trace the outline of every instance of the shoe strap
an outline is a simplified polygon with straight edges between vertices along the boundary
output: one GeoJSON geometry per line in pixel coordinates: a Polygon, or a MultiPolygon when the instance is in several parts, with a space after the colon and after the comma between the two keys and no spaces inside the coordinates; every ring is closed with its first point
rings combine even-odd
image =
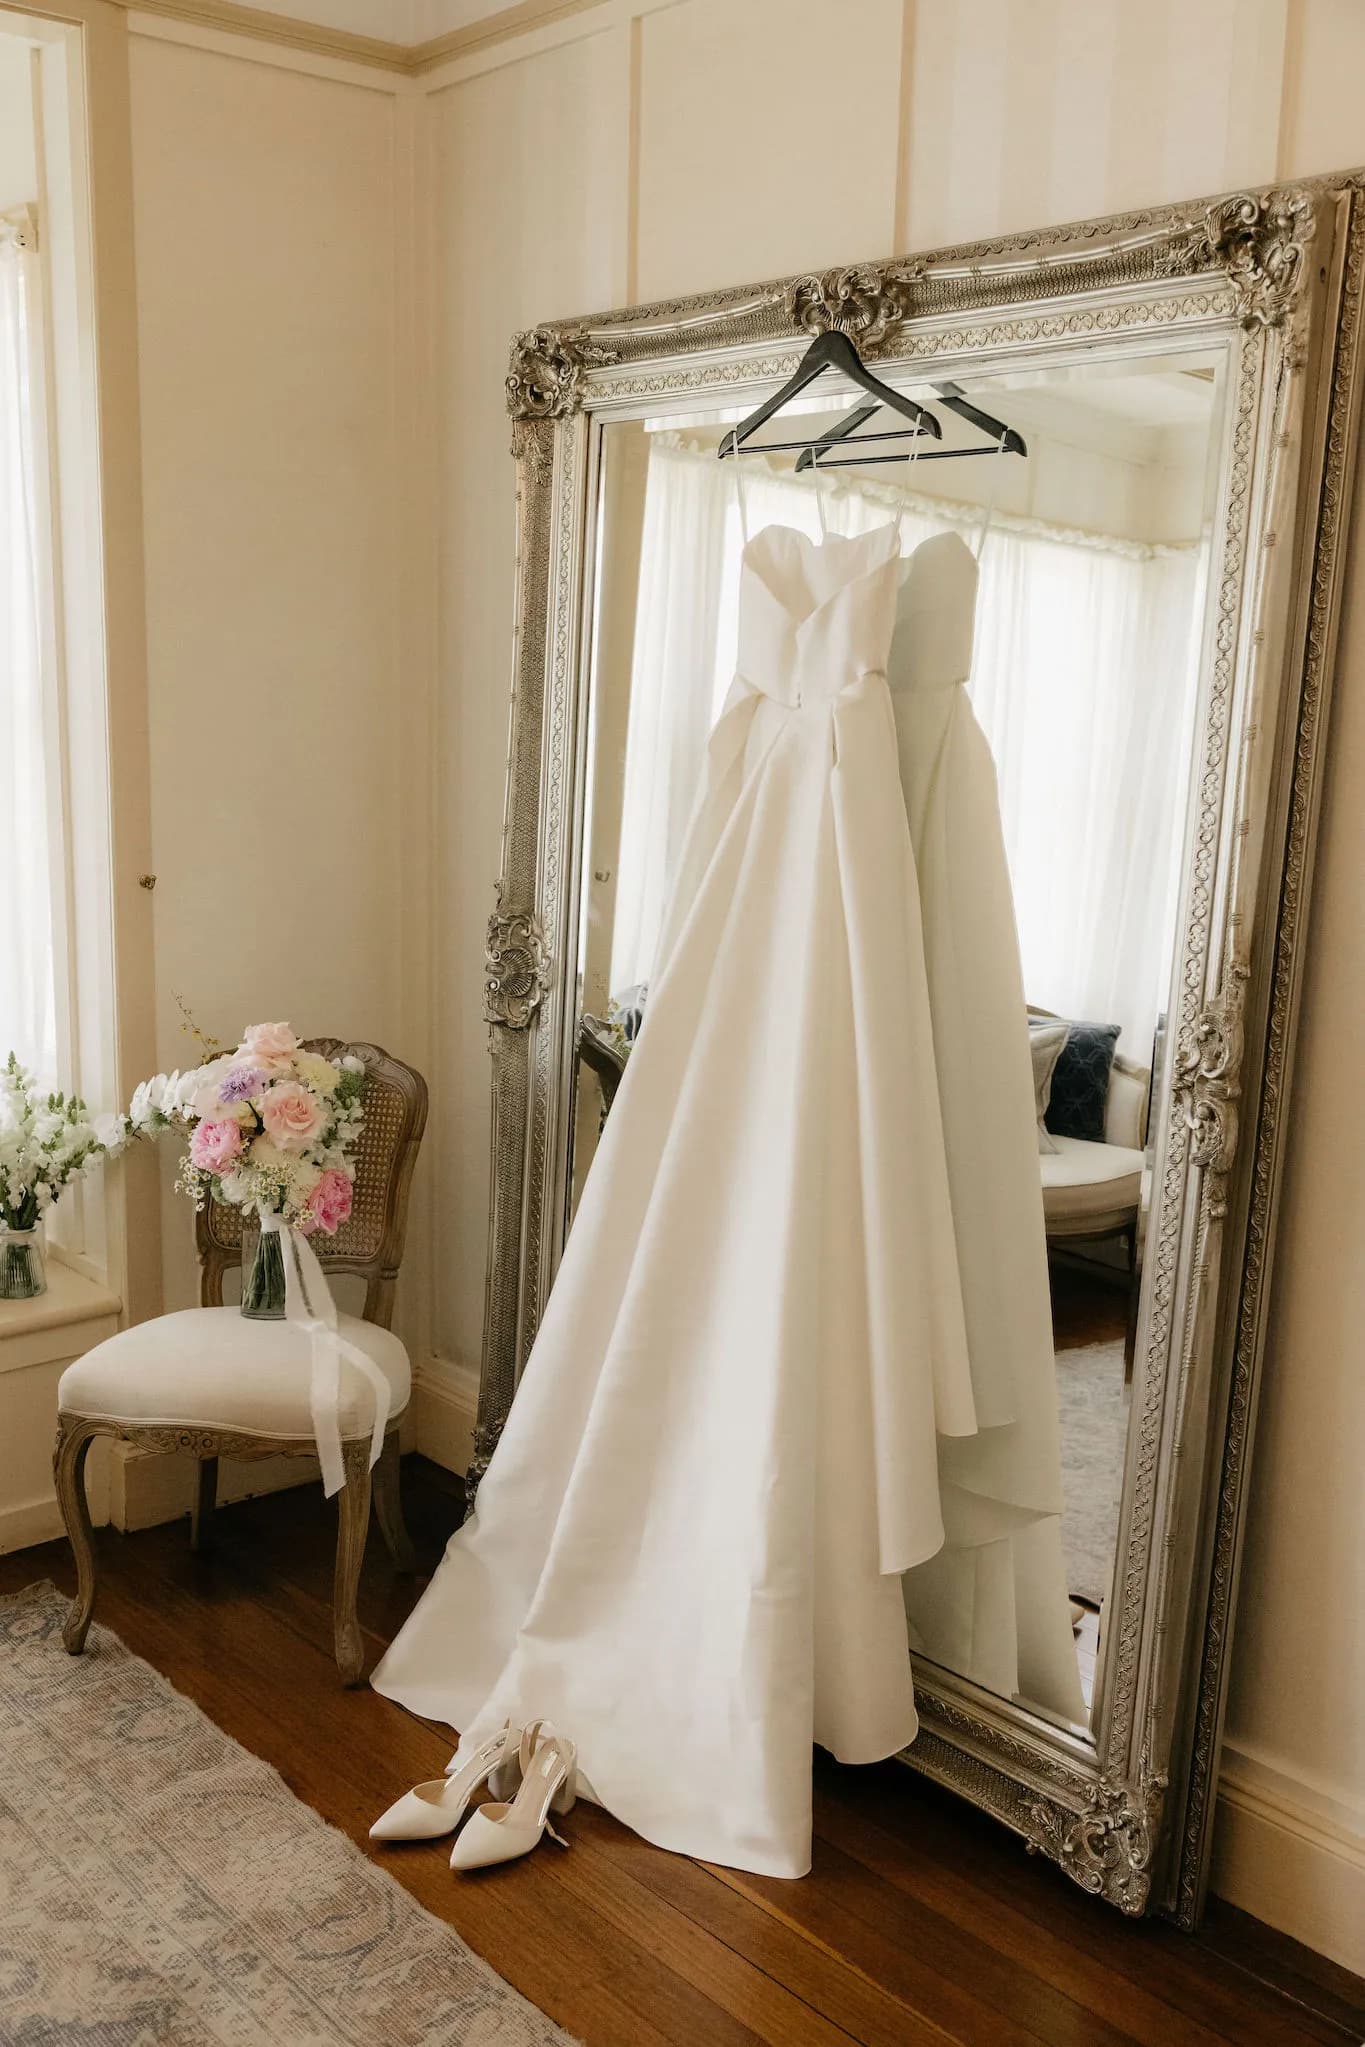
{"type": "Polygon", "coordinates": [[[524,1777],[529,1771],[536,1751],[546,1737],[545,1732],[548,1723],[541,1717],[528,1722],[521,1734],[519,1756],[521,1773],[524,1777]]]}

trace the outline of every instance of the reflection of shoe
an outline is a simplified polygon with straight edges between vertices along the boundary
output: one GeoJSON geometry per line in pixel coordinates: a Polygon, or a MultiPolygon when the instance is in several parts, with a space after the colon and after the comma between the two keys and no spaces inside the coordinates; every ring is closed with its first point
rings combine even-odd
{"type": "Polygon", "coordinates": [[[569,1845],[549,1823],[549,1812],[568,1813],[576,1800],[576,1753],[573,1743],[551,1732],[542,1735],[528,1763],[523,1760],[522,1782],[513,1801],[479,1805],[454,1843],[451,1868],[467,1870],[490,1866],[523,1856],[535,1848],[546,1831],[561,1846],[569,1845]]]}
{"type": "Polygon", "coordinates": [[[470,1756],[442,1778],[421,1783],[398,1799],[370,1828],[370,1839],[387,1841],[435,1839],[456,1830],[464,1818],[472,1796],[486,1782],[501,1796],[515,1791],[519,1779],[518,1752],[523,1733],[508,1723],[470,1756]]]}
{"type": "Polygon", "coordinates": [[[1070,1613],[1073,1632],[1081,1626],[1086,1618],[1089,1611],[1087,1607],[1073,1599],[1070,1604],[1070,1613]]]}

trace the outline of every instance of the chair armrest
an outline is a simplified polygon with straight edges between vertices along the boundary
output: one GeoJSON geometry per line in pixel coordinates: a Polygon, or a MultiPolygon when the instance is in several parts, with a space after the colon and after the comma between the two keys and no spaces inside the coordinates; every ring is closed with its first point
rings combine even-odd
{"type": "Polygon", "coordinates": [[[1146,1149],[1151,1077],[1150,1069],[1116,1053],[1113,1063],[1105,1116],[1105,1143],[1139,1151],[1146,1149]]]}

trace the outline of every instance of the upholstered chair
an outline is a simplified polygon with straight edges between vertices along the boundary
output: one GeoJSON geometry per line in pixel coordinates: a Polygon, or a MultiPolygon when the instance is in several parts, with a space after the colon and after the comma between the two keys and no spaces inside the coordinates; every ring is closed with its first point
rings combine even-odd
{"type": "MultiPolygon", "coordinates": [[[[95,1557],[83,1469],[91,1442],[102,1434],[150,1451],[186,1450],[199,1461],[190,1537],[196,1550],[208,1545],[220,1459],[316,1456],[310,1405],[311,1351],[307,1334],[285,1322],[247,1319],[222,1301],[224,1273],[243,1262],[242,1212],[212,1201],[196,1217],[202,1305],[128,1328],[81,1356],[62,1376],[54,1466],[57,1494],[76,1562],[78,1590],[62,1636],[70,1654],[82,1652],[95,1603],[95,1557]]],[[[375,1045],[312,1040],[307,1048],[332,1058],[352,1052],[365,1063],[364,1119],[357,1151],[352,1214],[331,1237],[316,1236],[312,1244],[326,1273],[359,1275],[366,1283],[363,1317],[339,1314],[339,1333],[362,1349],[389,1381],[390,1407],[382,1455],[370,1473],[373,1392],[353,1363],[341,1361],[340,1431],[346,1483],[337,1495],[338,1537],[334,1585],[334,1637],[337,1662],[345,1684],[359,1683],[365,1659],[355,1606],[372,1496],[381,1531],[398,1568],[414,1568],[399,1495],[398,1431],[410,1397],[411,1376],[406,1350],[391,1330],[395,1285],[403,1249],[409,1189],[428,1108],[423,1077],[375,1045]]]]}

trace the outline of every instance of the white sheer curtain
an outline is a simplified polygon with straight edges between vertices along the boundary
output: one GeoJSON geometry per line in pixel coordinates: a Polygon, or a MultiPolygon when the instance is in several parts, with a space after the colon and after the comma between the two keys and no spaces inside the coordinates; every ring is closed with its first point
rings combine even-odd
{"type": "Polygon", "coordinates": [[[647,472],[631,682],[617,891],[612,935],[611,988],[617,995],[648,979],[665,905],[716,710],[714,686],[726,568],[735,550],[727,544],[728,496],[705,464],[662,434],[651,444],[647,472]]]}
{"type": "MultiPolygon", "coordinates": [[[[1121,1044],[1135,1058],[1146,1059],[1169,975],[1203,587],[1202,550],[1139,547],[1000,518],[991,529],[982,559],[972,699],[994,754],[1029,999],[1060,1014],[1121,1026],[1121,1044]]],[[[736,646],[740,525],[732,463],[662,432],[650,449],[611,979],[615,993],[648,979],[667,890],[710,730],[733,675],[736,646]]],[[[819,481],[828,530],[856,534],[899,515],[904,551],[953,522],[974,540],[983,514],[878,484],[827,476],[819,481]]],[[[818,535],[821,521],[814,486],[750,457],[743,466],[748,530],[779,522],[818,535]]]]}
{"type": "Polygon", "coordinates": [[[1002,816],[1029,1000],[1064,1016],[1121,1026],[1121,1043],[1131,1056],[1146,1061],[1169,977],[1186,787],[1202,586],[1199,550],[1107,549],[1002,530],[992,534],[983,556],[972,701],[996,759],[1002,816]]]}
{"type": "Polygon", "coordinates": [[[44,676],[45,640],[42,597],[45,575],[40,532],[39,453],[42,373],[35,342],[38,315],[36,262],[27,215],[0,215],[0,1062],[11,1048],[47,1082],[57,1077],[57,1042],[52,909],[53,862],[48,784],[50,749],[47,742],[48,696],[44,676]]]}

